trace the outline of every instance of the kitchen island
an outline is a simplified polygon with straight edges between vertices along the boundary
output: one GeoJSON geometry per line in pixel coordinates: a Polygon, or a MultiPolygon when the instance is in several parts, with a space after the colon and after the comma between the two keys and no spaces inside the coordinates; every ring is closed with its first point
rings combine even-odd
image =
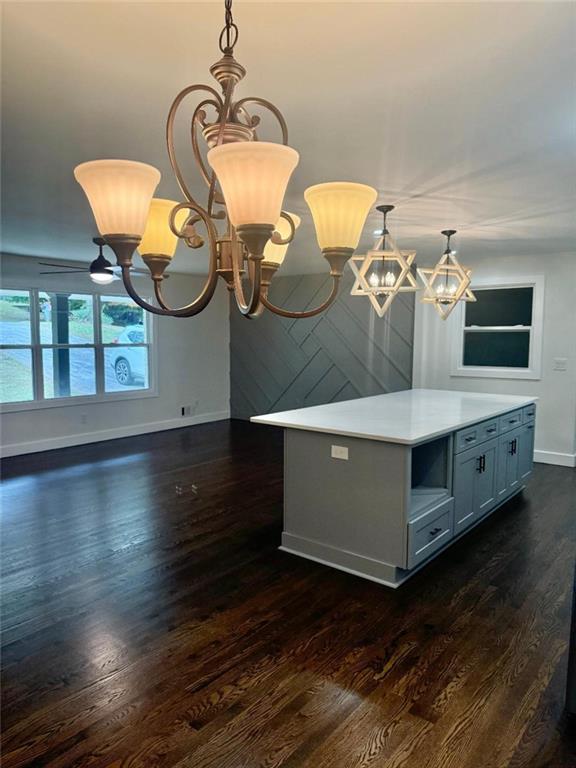
{"type": "Polygon", "coordinates": [[[438,553],[523,489],[532,471],[537,398],[436,390],[418,389],[254,417],[252,422],[282,427],[285,431],[284,494],[284,522],[281,549],[396,588],[438,553]]]}

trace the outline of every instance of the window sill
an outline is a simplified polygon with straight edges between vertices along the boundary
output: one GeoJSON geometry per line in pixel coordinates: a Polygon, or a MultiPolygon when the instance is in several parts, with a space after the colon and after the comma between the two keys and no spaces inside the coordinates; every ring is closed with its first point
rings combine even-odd
{"type": "Polygon", "coordinates": [[[72,406],[82,406],[96,404],[104,404],[121,401],[145,399],[149,398],[158,397],[158,392],[154,389],[146,389],[148,390],[112,393],[105,395],[91,395],[60,398],[56,398],[48,400],[40,400],[0,404],[0,414],[20,412],[72,406]]]}
{"type": "Polygon", "coordinates": [[[499,379],[522,380],[541,380],[541,373],[532,369],[497,368],[483,367],[474,368],[470,367],[453,369],[450,373],[450,377],[479,378],[499,379]]]}

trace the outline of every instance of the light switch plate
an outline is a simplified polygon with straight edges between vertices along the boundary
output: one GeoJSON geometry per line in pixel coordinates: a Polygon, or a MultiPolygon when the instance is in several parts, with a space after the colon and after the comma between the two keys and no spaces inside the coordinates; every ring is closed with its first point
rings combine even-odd
{"type": "Polygon", "coordinates": [[[558,371],[567,371],[568,358],[554,358],[553,365],[553,370],[558,371]]]}
{"type": "Polygon", "coordinates": [[[337,459],[348,460],[349,454],[348,447],[336,445],[331,445],[331,457],[337,459]]]}

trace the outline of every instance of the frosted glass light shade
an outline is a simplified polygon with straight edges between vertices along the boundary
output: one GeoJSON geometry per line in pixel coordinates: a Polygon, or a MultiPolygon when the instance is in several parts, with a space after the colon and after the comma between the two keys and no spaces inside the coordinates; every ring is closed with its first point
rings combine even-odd
{"type": "Polygon", "coordinates": [[[320,249],[333,248],[351,248],[356,250],[367,215],[377,196],[377,191],[371,187],[366,185],[348,182],[332,182],[315,185],[305,190],[304,197],[311,211],[314,222],[318,242],[320,249]]]}
{"type": "Polygon", "coordinates": [[[151,198],[160,180],[161,174],[156,168],[147,164],[124,160],[98,160],[80,164],[74,170],[74,176],[83,189],[91,206],[98,229],[102,236],[122,234],[141,237],[145,229],[151,198]]]}
{"type": "MultiPolygon", "coordinates": [[[[178,203],[172,200],[153,198],[150,205],[146,226],[143,236],[138,248],[139,254],[160,254],[172,258],[176,250],[178,239],[173,233],[169,225],[169,220],[171,212],[178,203]]],[[[176,226],[179,230],[184,223],[188,213],[187,209],[182,209],[176,214],[175,221],[176,226]]]]}
{"type": "MultiPolygon", "coordinates": [[[[281,265],[285,257],[289,244],[281,245],[276,244],[269,240],[264,249],[263,255],[266,262],[281,265]]],[[[289,222],[281,216],[276,223],[275,229],[280,235],[285,240],[291,234],[291,228],[289,222]]],[[[300,217],[293,213],[287,212],[293,221],[295,229],[298,229],[301,222],[300,217]]]]}
{"type": "Polygon", "coordinates": [[[113,273],[105,272],[99,272],[91,273],[90,276],[91,279],[94,283],[103,285],[113,282],[115,278],[113,273]]]}
{"type": "Polygon", "coordinates": [[[274,226],[279,218],[283,200],[289,179],[299,160],[299,153],[290,147],[275,143],[255,141],[225,144],[212,148],[207,155],[208,162],[216,174],[225,200],[229,219],[234,227],[252,224],[265,224],[274,226]]]}

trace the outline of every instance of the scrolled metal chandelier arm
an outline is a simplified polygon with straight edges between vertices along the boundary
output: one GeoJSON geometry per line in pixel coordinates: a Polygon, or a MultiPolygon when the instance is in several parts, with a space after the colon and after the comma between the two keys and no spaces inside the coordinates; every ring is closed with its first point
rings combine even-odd
{"type": "Polygon", "coordinates": [[[273,232],[271,239],[272,242],[277,245],[286,245],[290,244],[293,240],[295,236],[296,227],[293,219],[290,214],[281,210],[280,217],[287,221],[290,227],[290,233],[284,238],[276,231],[273,232]]]}
{"type": "Polygon", "coordinates": [[[286,122],[280,110],[270,101],[257,97],[245,97],[234,103],[231,109],[231,118],[235,121],[240,122],[239,118],[242,113],[249,119],[248,127],[255,128],[259,123],[261,119],[257,116],[253,116],[244,108],[248,104],[255,104],[263,107],[272,113],[277,120],[280,126],[282,134],[282,144],[288,145],[288,130],[286,122]]]}
{"type": "Polygon", "coordinates": [[[312,317],[320,314],[333,304],[338,295],[340,284],[340,275],[332,275],[332,289],[330,294],[326,300],[319,306],[312,310],[296,311],[286,310],[275,305],[268,299],[267,292],[262,293],[261,301],[263,307],[282,317],[293,319],[300,319],[312,317]]]}
{"type": "Polygon", "coordinates": [[[246,317],[253,317],[259,314],[259,307],[261,299],[262,265],[262,258],[248,257],[249,263],[252,267],[250,271],[250,299],[246,299],[242,282],[240,258],[242,258],[242,252],[238,247],[233,254],[232,259],[234,293],[239,312],[246,317]]]}
{"type": "Polygon", "coordinates": [[[172,312],[162,307],[158,307],[150,304],[142,298],[140,296],[133,285],[130,270],[130,266],[126,265],[121,265],[121,274],[124,287],[126,291],[135,303],[146,311],[161,316],[170,316],[172,312]]]}
{"type": "Polygon", "coordinates": [[[207,231],[210,256],[208,275],[202,290],[195,300],[183,307],[173,308],[169,306],[163,298],[161,284],[166,264],[161,262],[157,264],[151,261],[148,265],[152,275],[156,300],[158,301],[159,307],[150,304],[139,295],[133,284],[130,272],[130,264],[122,265],[122,279],[127,292],[136,303],[147,311],[160,315],[179,317],[191,317],[203,311],[211,300],[214,294],[218,280],[217,263],[217,235],[214,225],[207,214],[201,207],[189,202],[178,204],[170,213],[170,226],[173,232],[180,237],[185,238],[190,219],[186,222],[181,231],[176,227],[175,218],[179,211],[185,209],[192,211],[196,214],[194,220],[201,220],[204,224],[207,231]]]}
{"type": "MultiPolygon", "coordinates": [[[[192,93],[200,91],[208,92],[213,98],[213,100],[205,100],[195,109],[194,118],[200,106],[205,106],[208,102],[215,106],[219,114],[220,121],[222,118],[222,113],[224,105],[220,96],[216,90],[210,86],[202,84],[196,84],[187,87],[180,92],[174,100],[169,111],[166,126],[166,142],[170,163],[179,185],[182,192],[188,201],[197,205],[199,205],[192,195],[184,179],[184,177],[176,159],[176,154],[174,140],[174,127],[176,114],[183,100],[192,93]]],[[[204,169],[203,162],[198,163],[203,171],[204,169]]],[[[197,163],[198,159],[196,152],[194,152],[197,163]]],[[[191,128],[194,129],[194,121],[191,128]]]]}

